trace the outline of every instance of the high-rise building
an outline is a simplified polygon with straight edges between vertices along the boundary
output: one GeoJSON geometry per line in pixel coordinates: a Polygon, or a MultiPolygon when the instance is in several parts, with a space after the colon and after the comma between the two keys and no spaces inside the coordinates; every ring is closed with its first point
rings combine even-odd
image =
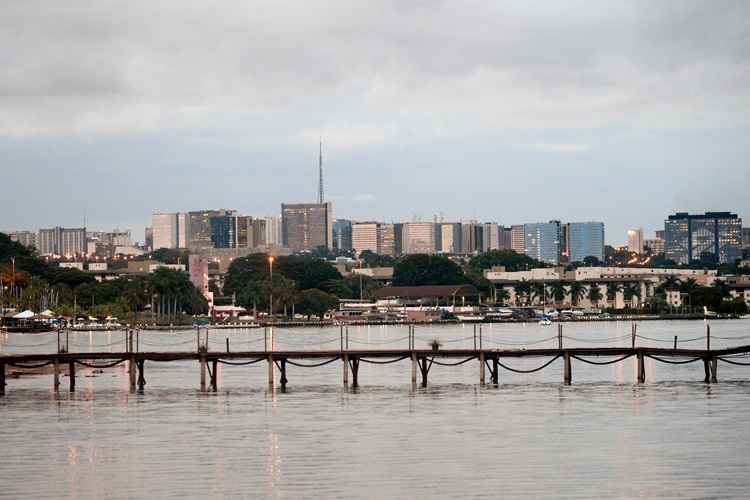
{"type": "MultiPolygon", "coordinates": [[[[232,215],[224,215],[222,216],[215,216],[210,218],[209,222],[211,230],[211,241],[213,248],[237,248],[237,217],[232,215]]],[[[205,246],[196,248],[207,248],[205,246]]]]}
{"type": "Polygon", "coordinates": [[[496,223],[484,223],[483,228],[482,247],[482,251],[486,252],[500,249],[500,226],[496,223]]]}
{"type": "Polygon", "coordinates": [[[394,223],[394,255],[399,256],[403,255],[404,251],[404,223],[394,223]]]}
{"type": "Polygon", "coordinates": [[[742,245],[743,249],[747,249],[750,248],[750,227],[744,227],[746,228],[742,228],[742,245]]]}
{"type": "Polygon", "coordinates": [[[282,204],[282,244],[294,251],[312,250],[319,247],[332,248],[333,240],[332,230],[333,224],[332,206],[330,202],[324,203],[294,204],[282,204]]]}
{"type": "Polygon", "coordinates": [[[343,251],[351,251],[353,248],[353,226],[352,221],[344,219],[338,219],[334,222],[332,231],[333,233],[333,248],[343,251]]]}
{"type": "Polygon", "coordinates": [[[628,248],[629,252],[634,252],[638,254],[643,254],[644,246],[644,241],[643,228],[639,228],[635,229],[631,229],[627,231],[628,243],[628,248]]]}
{"type": "Polygon", "coordinates": [[[253,227],[254,219],[250,216],[235,216],[236,236],[236,248],[255,248],[255,243],[253,235],[253,227]]]}
{"type": "Polygon", "coordinates": [[[365,222],[363,223],[356,223],[352,224],[352,249],[358,253],[365,251],[369,251],[374,253],[378,253],[378,223],[374,222],[365,222]]]}
{"type": "Polygon", "coordinates": [[[435,224],[431,222],[412,222],[403,224],[402,235],[402,252],[405,254],[430,254],[435,253],[435,224]]]}
{"type": "Polygon", "coordinates": [[[728,212],[706,212],[705,214],[691,215],[687,213],[678,213],[669,216],[665,223],[665,257],[679,264],[688,264],[695,260],[713,260],[718,263],[731,263],[742,257],[741,246],[742,221],[736,214],[728,212]]]}
{"type": "Polygon", "coordinates": [[[153,250],[157,250],[162,248],[171,249],[178,247],[178,213],[156,213],[152,215],[153,241],[153,250]]]}
{"type": "Polygon", "coordinates": [[[566,224],[566,244],[569,250],[568,254],[570,262],[582,262],[587,257],[596,257],[600,262],[604,262],[604,223],[600,222],[583,222],[581,223],[570,223],[566,224]]]}
{"type": "Polygon", "coordinates": [[[512,227],[499,226],[499,250],[512,250],[512,227]]]}
{"type": "Polygon", "coordinates": [[[177,248],[187,249],[189,245],[190,241],[190,223],[189,217],[187,213],[177,213],[177,248]]]}
{"type": "Polygon", "coordinates": [[[462,227],[461,223],[442,223],[438,225],[440,229],[439,233],[440,239],[440,244],[437,250],[443,253],[452,254],[461,254],[462,231],[462,227]]]}
{"type": "Polygon", "coordinates": [[[560,257],[560,224],[556,221],[555,222],[526,224],[523,226],[524,230],[524,253],[528,256],[543,262],[554,264],[558,264],[560,257]]]}
{"type": "Polygon", "coordinates": [[[652,239],[648,239],[644,240],[644,246],[650,249],[651,255],[656,255],[663,254],[665,250],[664,240],[656,238],[652,239]]]}
{"type": "Polygon", "coordinates": [[[461,254],[470,255],[478,251],[481,251],[482,245],[482,225],[477,223],[476,221],[469,221],[471,222],[461,224],[461,247],[460,252],[461,254]]]}
{"type": "Polygon", "coordinates": [[[153,250],[153,227],[146,227],[144,233],[144,246],[148,251],[153,250]]]}
{"type": "Polygon", "coordinates": [[[192,254],[188,256],[189,268],[189,274],[191,283],[206,297],[208,297],[209,287],[208,259],[204,256],[196,254],[192,254]]]}
{"type": "Polygon", "coordinates": [[[11,241],[15,241],[28,248],[36,248],[37,244],[37,233],[30,231],[16,231],[8,234],[11,241]]]}
{"type": "Polygon", "coordinates": [[[237,211],[232,210],[220,209],[218,210],[212,210],[192,211],[187,213],[187,230],[189,234],[186,235],[187,241],[187,248],[191,250],[197,250],[214,247],[212,240],[212,232],[211,219],[216,217],[235,216],[237,211]]]}
{"type": "Polygon", "coordinates": [[[378,252],[380,255],[391,256],[395,256],[395,224],[380,224],[378,232],[378,252]]]}
{"type": "Polygon", "coordinates": [[[525,229],[524,225],[512,225],[511,228],[511,249],[520,254],[525,254],[525,229]]]}
{"type": "Polygon", "coordinates": [[[39,229],[37,240],[38,250],[41,255],[57,255],[69,257],[85,256],[87,252],[86,235],[86,228],[68,228],[57,227],[48,229],[39,229]]]}
{"type": "MultiPolygon", "coordinates": [[[[265,224],[265,237],[262,244],[256,243],[256,246],[275,246],[277,247],[282,245],[282,220],[280,216],[270,216],[264,218],[265,224]]],[[[257,236],[260,237],[259,233],[257,236]]]]}

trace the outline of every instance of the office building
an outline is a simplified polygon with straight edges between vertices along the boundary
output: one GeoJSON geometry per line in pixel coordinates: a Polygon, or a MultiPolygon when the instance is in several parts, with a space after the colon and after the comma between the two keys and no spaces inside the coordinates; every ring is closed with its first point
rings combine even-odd
{"type": "Polygon", "coordinates": [[[152,217],[153,245],[153,250],[157,250],[163,248],[169,249],[178,248],[178,213],[154,213],[152,217]]]}
{"type": "Polygon", "coordinates": [[[583,222],[581,223],[571,223],[565,224],[566,230],[566,234],[565,243],[568,249],[569,262],[583,262],[586,257],[596,257],[600,262],[604,262],[604,223],[600,222],[583,222]]]}
{"type": "MultiPolygon", "coordinates": [[[[271,216],[261,219],[264,221],[265,229],[265,237],[262,244],[255,244],[259,246],[278,247],[282,245],[282,221],[280,216],[271,216]]],[[[257,240],[258,242],[261,238],[261,234],[256,234],[257,240]]]]}
{"type": "Polygon", "coordinates": [[[628,244],[628,251],[633,252],[639,254],[643,254],[644,250],[644,243],[643,228],[638,228],[636,229],[632,229],[627,231],[628,244]]]}
{"type": "Polygon", "coordinates": [[[236,244],[233,248],[254,248],[255,242],[253,232],[253,227],[254,221],[253,217],[247,216],[234,216],[236,232],[236,244]]]}
{"type": "Polygon", "coordinates": [[[187,213],[187,233],[185,236],[187,240],[187,248],[191,250],[199,250],[203,248],[210,248],[214,247],[212,240],[212,232],[211,219],[221,217],[232,216],[236,215],[236,211],[232,210],[220,209],[218,210],[212,210],[192,211],[187,213]]]}
{"type": "Polygon", "coordinates": [[[378,232],[378,252],[380,255],[391,256],[395,256],[395,224],[380,224],[378,232]]]}
{"type": "Polygon", "coordinates": [[[499,226],[499,250],[513,250],[512,241],[512,227],[499,226]]]}
{"type": "Polygon", "coordinates": [[[486,252],[500,249],[500,226],[496,223],[484,223],[482,234],[482,252],[486,252]]]}
{"type": "Polygon", "coordinates": [[[440,244],[437,248],[438,251],[449,254],[461,254],[462,230],[460,223],[441,223],[437,225],[440,244]]]}
{"type": "Polygon", "coordinates": [[[435,253],[435,224],[431,222],[411,222],[402,224],[402,250],[403,254],[430,254],[435,253]]]}
{"type": "Polygon", "coordinates": [[[511,249],[520,254],[525,254],[525,230],[524,225],[512,225],[511,228],[511,249]]]}
{"type": "Polygon", "coordinates": [[[342,219],[337,219],[333,225],[333,247],[338,250],[343,251],[351,251],[353,248],[353,225],[350,220],[342,219]]]}
{"type": "Polygon", "coordinates": [[[189,217],[187,213],[177,213],[177,248],[187,249],[189,245],[190,239],[190,224],[189,217]]]}
{"type": "Polygon", "coordinates": [[[37,244],[37,233],[30,231],[16,231],[8,234],[9,238],[13,241],[17,242],[24,246],[28,248],[36,248],[37,244]]]}
{"type": "Polygon", "coordinates": [[[742,249],[746,249],[750,248],[750,227],[744,227],[746,228],[742,228],[742,249]]]}
{"type": "Polygon", "coordinates": [[[560,259],[560,224],[556,221],[545,223],[524,224],[524,253],[528,256],[543,262],[554,264],[558,264],[560,259]]]}
{"type": "Polygon", "coordinates": [[[656,238],[652,239],[648,239],[644,240],[644,248],[649,248],[651,255],[656,255],[663,254],[665,250],[664,240],[656,238]]]}
{"type": "MultiPolygon", "coordinates": [[[[222,216],[214,216],[209,219],[209,224],[211,230],[210,237],[213,248],[237,248],[237,217],[230,215],[224,215],[222,216]]],[[[206,248],[204,246],[193,248],[206,248]]]]}
{"type": "Polygon", "coordinates": [[[282,204],[282,245],[296,251],[312,250],[319,247],[332,248],[333,241],[333,219],[332,206],[330,202],[323,203],[293,204],[282,204]]]}
{"type": "Polygon", "coordinates": [[[364,251],[369,251],[374,253],[378,253],[378,228],[379,224],[375,222],[365,222],[363,223],[356,223],[352,224],[352,248],[355,252],[360,253],[364,251]]]}
{"type": "Polygon", "coordinates": [[[86,235],[86,228],[68,228],[56,227],[48,229],[40,229],[37,238],[37,247],[40,255],[56,255],[68,257],[72,257],[85,256],[87,252],[86,235]]]}
{"type": "Polygon", "coordinates": [[[736,214],[728,212],[705,212],[707,213],[693,215],[686,213],[678,213],[669,216],[665,223],[665,257],[679,264],[688,264],[695,260],[707,260],[719,263],[732,263],[741,257],[742,220],[736,214]]]}

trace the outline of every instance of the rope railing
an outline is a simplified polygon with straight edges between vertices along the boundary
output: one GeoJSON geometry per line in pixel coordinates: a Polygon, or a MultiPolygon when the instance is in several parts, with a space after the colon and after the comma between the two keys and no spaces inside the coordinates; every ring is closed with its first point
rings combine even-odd
{"type": "Polygon", "coordinates": [[[243,362],[236,362],[219,359],[217,359],[217,362],[225,365],[236,366],[242,366],[251,365],[260,362],[267,358],[262,357],[254,360],[243,362]]]}
{"type": "Polygon", "coordinates": [[[402,356],[395,359],[383,361],[379,361],[367,359],[362,357],[358,358],[361,362],[372,364],[376,364],[383,365],[395,363],[401,361],[410,357],[409,355],[405,355],[407,356],[402,356]]]}
{"type": "Polygon", "coordinates": [[[299,367],[311,368],[323,366],[331,363],[341,358],[340,356],[336,356],[331,359],[320,363],[310,364],[305,364],[292,361],[288,359],[285,361],[291,365],[299,367]]]}
{"type": "Polygon", "coordinates": [[[631,338],[630,334],[615,337],[611,337],[599,339],[593,338],[582,338],[565,335],[562,335],[564,339],[570,340],[578,342],[591,343],[606,343],[613,342],[626,339],[631,338]]]}
{"type": "Polygon", "coordinates": [[[528,370],[515,369],[508,366],[498,361],[498,365],[507,370],[515,373],[524,374],[532,373],[537,372],[545,368],[561,356],[557,355],[539,367],[534,369],[528,370]]]}
{"type": "Polygon", "coordinates": [[[53,361],[47,361],[42,363],[34,364],[27,364],[15,363],[7,362],[6,364],[9,366],[17,368],[28,369],[32,369],[44,367],[53,364],[53,361]]]}
{"type": "Polygon", "coordinates": [[[536,341],[515,342],[502,339],[496,339],[483,337],[482,342],[487,342],[498,345],[522,346],[531,345],[535,345],[559,339],[557,336],[554,336],[536,341]]]}
{"type": "Polygon", "coordinates": [[[614,364],[622,361],[628,358],[633,356],[635,354],[627,354],[616,359],[602,362],[598,361],[589,360],[576,355],[571,355],[571,357],[582,362],[594,365],[601,365],[599,366],[614,364]]]}
{"type": "Polygon", "coordinates": [[[349,338],[348,342],[363,345],[383,345],[401,342],[408,339],[410,336],[405,336],[390,340],[376,341],[363,341],[349,338]]]}
{"type": "Polygon", "coordinates": [[[434,357],[431,361],[433,363],[440,366],[458,366],[467,363],[467,362],[477,358],[476,356],[471,356],[465,359],[454,363],[444,362],[437,361],[434,357]]]}
{"type": "Polygon", "coordinates": [[[668,364],[672,364],[676,365],[692,363],[701,359],[701,357],[696,357],[691,359],[679,361],[672,360],[668,360],[663,358],[648,354],[645,355],[645,356],[660,362],[668,364]]]}
{"type": "Polygon", "coordinates": [[[720,360],[726,363],[739,366],[750,366],[750,363],[746,363],[734,361],[726,358],[727,357],[717,357],[716,359],[720,360]]]}
{"type": "Polygon", "coordinates": [[[293,346],[316,346],[328,344],[335,342],[339,342],[340,341],[339,337],[335,338],[326,339],[321,341],[305,342],[292,342],[275,336],[274,341],[279,344],[283,344],[293,346]]]}
{"type": "Polygon", "coordinates": [[[94,363],[88,363],[77,359],[73,361],[76,362],[75,363],[89,368],[98,369],[108,368],[116,366],[125,362],[126,359],[117,360],[113,362],[109,363],[98,364],[94,363]]]}

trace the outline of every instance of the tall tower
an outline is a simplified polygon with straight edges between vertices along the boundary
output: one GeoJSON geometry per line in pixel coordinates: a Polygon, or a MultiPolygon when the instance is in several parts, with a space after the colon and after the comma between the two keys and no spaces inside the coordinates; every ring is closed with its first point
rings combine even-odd
{"type": "Polygon", "coordinates": [[[318,203],[322,204],[324,201],[323,173],[322,158],[322,138],[320,139],[319,160],[319,175],[318,198],[318,203]]]}

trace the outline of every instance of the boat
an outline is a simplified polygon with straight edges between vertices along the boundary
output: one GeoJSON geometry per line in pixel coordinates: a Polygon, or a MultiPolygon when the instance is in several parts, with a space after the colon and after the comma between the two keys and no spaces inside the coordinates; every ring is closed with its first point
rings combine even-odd
{"type": "Polygon", "coordinates": [[[461,321],[464,322],[480,322],[485,320],[485,316],[477,314],[456,314],[456,318],[461,321]]]}
{"type": "Polygon", "coordinates": [[[704,307],[704,317],[709,318],[714,318],[718,316],[718,315],[716,312],[708,310],[708,309],[705,305],[704,307]]]}
{"type": "Polygon", "coordinates": [[[538,321],[539,325],[544,326],[548,326],[552,324],[552,322],[549,316],[545,315],[538,321]]]}

